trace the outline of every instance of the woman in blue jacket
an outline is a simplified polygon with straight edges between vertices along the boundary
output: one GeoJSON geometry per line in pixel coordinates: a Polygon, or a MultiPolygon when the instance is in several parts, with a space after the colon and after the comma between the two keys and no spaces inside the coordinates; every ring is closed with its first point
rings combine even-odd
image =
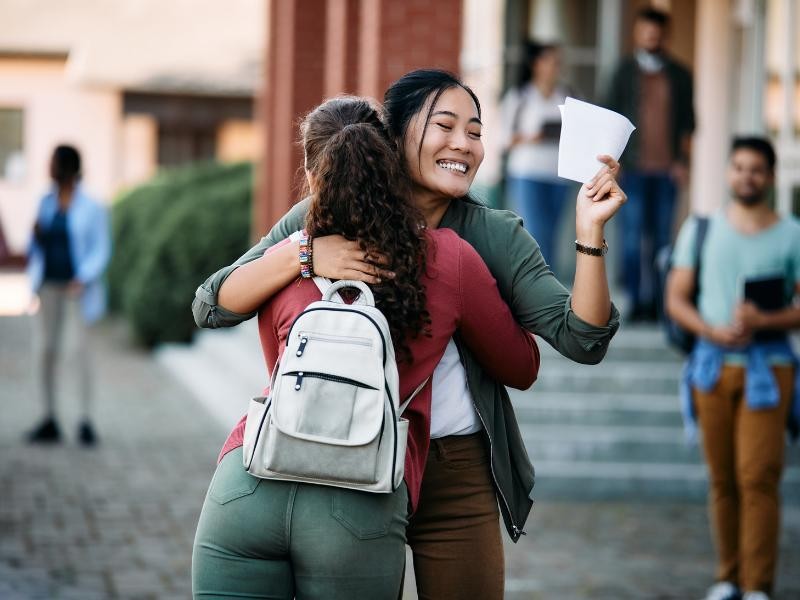
{"type": "Polygon", "coordinates": [[[28,275],[33,289],[39,296],[43,349],[41,372],[45,410],[44,420],[27,436],[30,442],[59,442],[62,436],[55,415],[55,371],[62,334],[67,321],[76,333],[76,355],[81,383],[82,417],[78,430],[78,438],[83,445],[94,445],[97,439],[90,418],[92,387],[87,327],[102,317],[105,311],[105,291],[102,278],[110,257],[111,243],[106,209],[83,192],[79,186],[81,171],[80,153],[72,146],[60,145],[54,151],[50,167],[54,186],[41,200],[29,249],[28,275]]]}

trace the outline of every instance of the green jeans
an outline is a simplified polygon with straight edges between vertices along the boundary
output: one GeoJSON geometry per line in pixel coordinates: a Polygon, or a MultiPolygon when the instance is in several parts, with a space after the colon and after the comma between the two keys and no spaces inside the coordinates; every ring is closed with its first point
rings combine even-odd
{"type": "Polygon", "coordinates": [[[247,474],[242,464],[242,448],[228,453],[217,467],[202,508],[194,543],[192,563],[193,598],[328,599],[370,598],[396,600],[404,572],[407,517],[407,491],[404,483],[394,494],[376,494],[323,486],[259,479],[247,474]]]}

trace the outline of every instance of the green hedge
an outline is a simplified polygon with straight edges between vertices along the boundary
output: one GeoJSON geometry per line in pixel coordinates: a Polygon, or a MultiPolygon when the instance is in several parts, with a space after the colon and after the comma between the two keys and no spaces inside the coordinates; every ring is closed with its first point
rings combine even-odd
{"type": "Polygon", "coordinates": [[[244,163],[232,165],[206,164],[184,168],[160,175],[150,182],[124,193],[115,203],[112,214],[114,253],[108,274],[111,306],[128,319],[137,337],[147,345],[170,341],[189,341],[195,329],[190,307],[196,287],[211,273],[236,259],[248,248],[252,190],[252,166],[244,163]]]}

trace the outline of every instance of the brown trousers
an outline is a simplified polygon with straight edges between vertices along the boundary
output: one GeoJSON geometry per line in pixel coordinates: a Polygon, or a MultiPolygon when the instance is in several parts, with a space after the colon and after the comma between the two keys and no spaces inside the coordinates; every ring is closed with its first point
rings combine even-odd
{"type": "Polygon", "coordinates": [[[694,390],[694,400],[702,434],[704,451],[710,474],[709,508],[718,555],[717,580],[738,583],[745,591],[758,590],[771,593],[777,561],[780,512],[779,488],[783,465],[786,423],[793,390],[793,370],[790,366],[773,368],[780,390],[780,404],[775,409],[753,410],[748,408],[744,397],[745,369],[740,366],[724,366],[716,387],[709,394],[694,390]]]}
{"type": "Polygon", "coordinates": [[[413,516],[407,529],[407,542],[412,549],[419,600],[457,600],[468,598],[487,600],[503,599],[504,588],[504,557],[497,504],[491,477],[488,456],[482,432],[470,435],[454,436],[431,440],[418,509],[413,516]]]}

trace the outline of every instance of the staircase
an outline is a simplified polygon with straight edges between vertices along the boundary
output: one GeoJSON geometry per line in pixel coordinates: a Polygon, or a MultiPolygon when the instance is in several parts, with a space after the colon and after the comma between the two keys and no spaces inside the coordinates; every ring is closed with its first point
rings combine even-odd
{"type": "Polygon", "coordinates": [[[247,411],[249,400],[261,393],[269,381],[263,358],[255,318],[234,328],[198,331],[193,345],[175,344],[164,344],[155,351],[156,359],[178,380],[193,393],[194,397],[227,429],[231,429],[247,411]]]}
{"type": "MultiPolygon", "coordinates": [[[[705,501],[706,474],[699,448],[686,445],[679,411],[678,388],[682,358],[666,346],[661,331],[654,327],[626,326],[615,336],[605,361],[595,366],[578,365],[564,358],[540,340],[542,359],[539,379],[529,391],[509,390],[525,442],[536,470],[535,499],[644,500],[705,501]]],[[[165,345],[156,352],[157,359],[226,427],[231,427],[245,414],[249,398],[260,393],[268,381],[254,319],[233,329],[200,331],[193,346],[165,345]]],[[[796,445],[787,447],[783,491],[784,502],[800,504],[800,451],[796,445]]]]}
{"type": "MultiPolygon", "coordinates": [[[[525,443],[536,470],[535,498],[607,500],[619,499],[705,501],[707,476],[700,447],[686,444],[680,413],[678,390],[683,358],[666,345],[661,331],[655,327],[626,326],[616,335],[604,361],[598,365],[578,365],[564,358],[544,342],[540,343],[542,360],[539,379],[531,390],[510,392],[525,443]]],[[[795,444],[787,447],[783,491],[784,502],[800,503],[800,452],[795,444]]]]}

